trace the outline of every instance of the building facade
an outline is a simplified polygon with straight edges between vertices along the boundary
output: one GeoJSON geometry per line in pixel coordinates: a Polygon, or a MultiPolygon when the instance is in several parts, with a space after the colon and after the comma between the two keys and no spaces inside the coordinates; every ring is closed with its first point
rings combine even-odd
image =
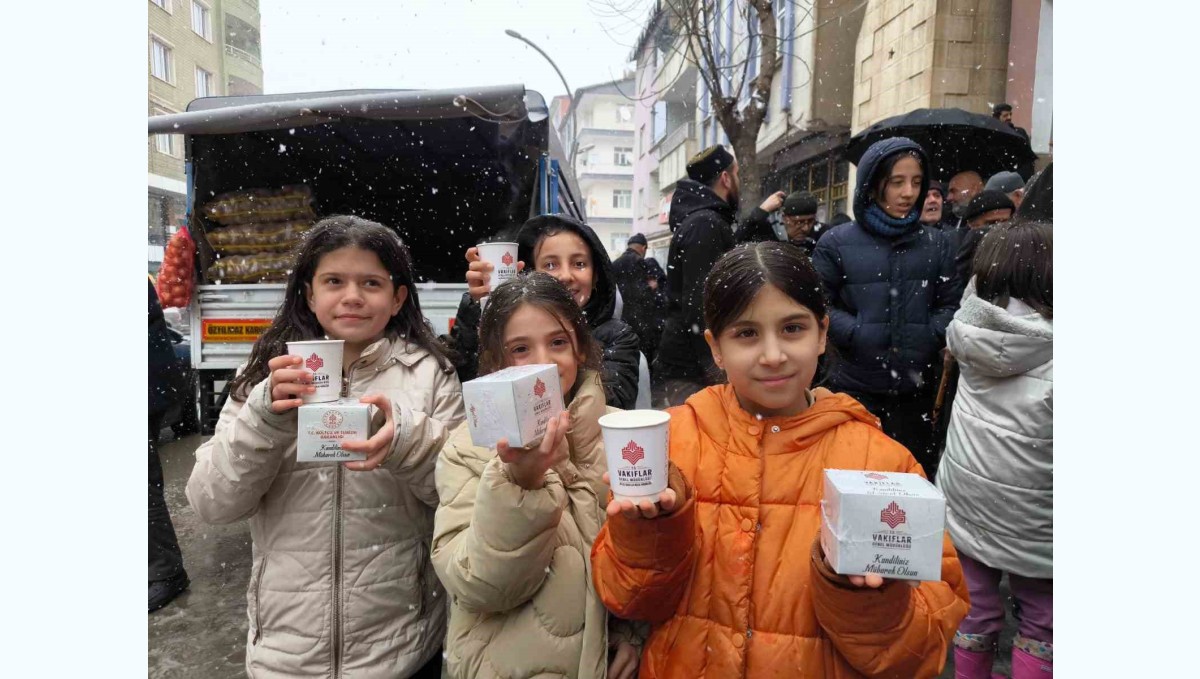
{"type": "MultiPolygon", "coordinates": [[[[767,111],[757,142],[758,161],[765,164],[763,192],[809,190],[819,199],[818,219],[829,221],[837,212],[851,213],[854,167],[842,158],[850,135],[880,120],[918,108],[954,107],[989,114],[993,104],[1006,100],[1014,106],[1014,123],[1029,130],[1034,151],[1047,159],[1052,146],[1052,0],[791,0],[775,0],[780,50],[767,111]]],[[[674,184],[685,175],[686,160],[699,150],[728,140],[711,109],[710,95],[696,67],[685,59],[688,36],[680,31],[668,3],[656,2],[631,56],[638,64],[634,181],[635,231],[647,234],[652,250],[666,252],[669,243],[668,212],[674,184]]],[[[712,26],[707,39],[728,90],[744,71],[754,79],[760,45],[757,22],[746,22],[745,0],[712,0],[712,26]]],[[[748,100],[749,86],[737,93],[740,109],[748,100]]]]}
{"type": "Polygon", "coordinates": [[[570,100],[564,96],[556,97],[552,104],[552,123],[559,134],[569,159],[574,143],[575,149],[573,169],[581,192],[588,223],[598,235],[613,260],[625,251],[625,242],[633,231],[634,221],[633,181],[635,149],[633,79],[627,79],[580,88],[575,93],[575,109],[572,113],[570,100]]]}
{"type": "MultiPolygon", "coordinates": [[[[148,116],[183,112],[192,100],[200,97],[263,93],[259,0],[148,0],[148,116]]],[[[181,135],[150,135],[148,140],[148,269],[153,274],[159,269],[166,240],[184,223],[186,194],[183,139],[181,135]]]]}
{"type": "Polygon", "coordinates": [[[1013,123],[1030,131],[1032,149],[1040,155],[1039,168],[1049,161],[1052,139],[1052,0],[870,0],[856,46],[852,129],[856,132],[882,119],[919,108],[955,107],[974,112],[990,114],[994,104],[1006,101],[1013,105],[1013,123]]]}

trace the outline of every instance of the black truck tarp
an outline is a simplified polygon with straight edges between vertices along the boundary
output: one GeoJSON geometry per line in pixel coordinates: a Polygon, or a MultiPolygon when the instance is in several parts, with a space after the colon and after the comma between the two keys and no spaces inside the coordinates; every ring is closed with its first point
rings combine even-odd
{"type": "Polygon", "coordinates": [[[465,269],[465,249],[503,230],[514,228],[536,212],[539,159],[558,160],[561,167],[555,210],[583,218],[582,203],[559,142],[550,126],[543,96],[518,85],[453,90],[377,90],[203,98],[191,102],[186,113],[149,117],[149,133],[185,134],[191,186],[189,211],[201,252],[201,267],[206,268],[214,257],[202,235],[214,226],[204,218],[203,205],[224,192],[304,183],[312,187],[317,215],[354,214],[394,227],[412,251],[420,280],[461,283],[465,269]]]}

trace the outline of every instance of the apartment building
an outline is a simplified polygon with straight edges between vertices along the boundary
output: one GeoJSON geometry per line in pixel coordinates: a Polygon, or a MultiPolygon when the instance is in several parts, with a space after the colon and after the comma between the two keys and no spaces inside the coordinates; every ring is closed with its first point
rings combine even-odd
{"type": "MultiPolygon", "coordinates": [[[[148,116],[183,112],[191,100],[202,97],[263,93],[259,0],[148,0],[148,116]]],[[[160,267],[164,243],[184,221],[186,193],[183,140],[181,135],[151,135],[148,139],[148,267],[152,274],[160,267]]]]}
{"type": "Polygon", "coordinates": [[[576,144],[573,169],[581,192],[588,224],[596,231],[611,257],[615,259],[625,251],[625,242],[633,231],[634,208],[633,204],[634,124],[633,78],[598,84],[576,90],[574,112],[568,97],[558,96],[552,102],[552,122],[570,158],[572,144],[576,144]]]}

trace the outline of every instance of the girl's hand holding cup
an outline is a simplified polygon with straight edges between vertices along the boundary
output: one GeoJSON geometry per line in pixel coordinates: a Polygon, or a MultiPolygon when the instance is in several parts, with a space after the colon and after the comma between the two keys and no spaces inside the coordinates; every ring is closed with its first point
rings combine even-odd
{"type": "Polygon", "coordinates": [[[312,385],[312,372],[303,366],[303,358],[295,355],[282,355],[268,360],[268,368],[270,372],[269,383],[272,411],[279,415],[303,405],[302,395],[315,393],[315,389],[312,385]]]}
{"type": "Polygon", "coordinates": [[[385,421],[382,427],[366,441],[343,441],[341,447],[346,451],[356,453],[366,453],[366,460],[360,461],[345,462],[344,465],[347,469],[355,471],[371,471],[380,466],[390,453],[395,433],[394,415],[392,405],[388,397],[382,394],[372,394],[360,398],[358,402],[375,406],[385,415],[385,421]]]}
{"type": "MultiPolygon", "coordinates": [[[[496,268],[493,264],[482,259],[478,247],[471,247],[466,252],[466,259],[469,263],[466,278],[468,286],[468,292],[472,299],[478,301],[490,294],[492,288],[491,283],[491,275],[496,268]]],[[[518,272],[522,272],[525,266],[524,262],[518,261],[516,265],[518,272]]]]}
{"type": "Polygon", "coordinates": [[[510,477],[516,484],[527,490],[534,490],[543,487],[546,472],[555,465],[567,459],[569,453],[563,444],[570,425],[570,416],[568,411],[563,411],[548,422],[546,432],[539,445],[532,449],[509,447],[505,438],[497,442],[496,450],[510,477]]]}
{"type": "MultiPolygon", "coordinates": [[[[614,517],[620,514],[629,519],[653,519],[660,515],[668,514],[675,510],[677,499],[676,491],[668,487],[656,496],[640,498],[636,501],[626,498],[614,498],[606,507],[607,516],[614,517]]],[[[604,472],[603,477],[604,482],[611,484],[609,472],[604,472]]]]}

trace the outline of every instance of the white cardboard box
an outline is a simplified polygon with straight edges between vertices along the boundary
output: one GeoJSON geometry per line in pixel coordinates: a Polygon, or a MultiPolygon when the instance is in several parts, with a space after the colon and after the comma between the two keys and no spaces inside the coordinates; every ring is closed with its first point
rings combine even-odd
{"type": "Polygon", "coordinates": [[[821,544],[835,572],[846,575],[879,574],[886,578],[931,581],[940,580],[945,510],[945,498],[937,488],[919,475],[905,473],[826,469],[822,505],[821,544]]]}
{"type": "Polygon", "coordinates": [[[341,442],[345,440],[366,441],[369,437],[370,405],[341,400],[334,402],[302,405],[298,409],[297,453],[296,460],[300,462],[337,462],[366,460],[366,454],[342,450],[341,442]]]}
{"type": "Polygon", "coordinates": [[[468,424],[473,444],[492,449],[501,438],[506,438],[509,447],[527,447],[544,437],[548,421],[564,410],[557,366],[552,363],[510,367],[467,382],[462,385],[468,424]]]}

